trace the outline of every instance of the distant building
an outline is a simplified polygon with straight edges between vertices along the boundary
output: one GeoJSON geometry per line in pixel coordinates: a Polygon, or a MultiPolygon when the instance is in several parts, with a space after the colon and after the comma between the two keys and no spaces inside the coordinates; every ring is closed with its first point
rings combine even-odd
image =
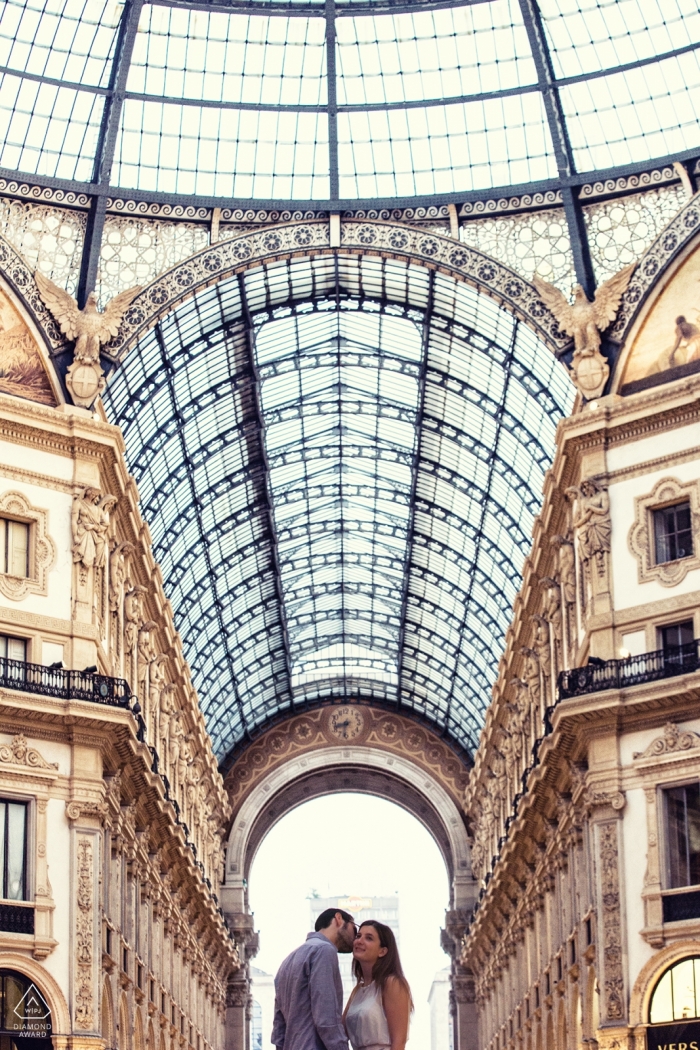
{"type": "MultiPolygon", "coordinates": [[[[392,929],[399,944],[399,901],[398,896],[363,897],[357,896],[334,896],[323,898],[309,898],[311,916],[310,921],[310,930],[314,927],[316,919],[326,908],[336,908],[349,912],[358,924],[370,918],[376,919],[392,929]]],[[[352,973],[352,954],[340,954],[339,959],[343,988],[344,1002],[349,996],[355,983],[352,973]]]]}
{"type": "Polygon", "coordinates": [[[428,997],[430,1012],[430,1029],[431,1033],[430,1050],[454,1050],[454,1028],[450,1008],[450,989],[451,985],[450,968],[446,967],[436,973],[428,997]]]}
{"type": "Polygon", "coordinates": [[[250,1050],[266,1050],[270,1045],[270,1038],[273,1026],[275,993],[273,976],[251,965],[250,970],[250,989],[253,1002],[250,1025],[251,1034],[250,1043],[250,1050]]]}

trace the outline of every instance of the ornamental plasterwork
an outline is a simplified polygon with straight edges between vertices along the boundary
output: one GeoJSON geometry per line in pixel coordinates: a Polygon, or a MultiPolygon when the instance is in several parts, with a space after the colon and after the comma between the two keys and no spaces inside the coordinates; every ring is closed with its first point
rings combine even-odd
{"type": "Polygon", "coordinates": [[[56,548],[53,540],[48,534],[48,511],[33,506],[21,492],[10,491],[0,495],[0,516],[27,523],[30,527],[29,548],[29,576],[23,577],[0,573],[0,593],[15,601],[21,600],[29,593],[48,595],[48,574],[56,558],[56,548]]]}
{"type": "Polygon", "coordinates": [[[696,233],[700,230],[700,200],[697,193],[676,215],[647,250],[636,268],[621,304],[614,327],[609,334],[616,341],[622,343],[637,313],[658,276],[696,233]]]}
{"type": "Polygon", "coordinates": [[[460,237],[463,242],[499,260],[529,280],[536,275],[557,286],[568,295],[571,287],[575,282],[575,276],[569,236],[563,209],[552,209],[534,212],[525,212],[515,215],[503,215],[464,222],[460,230],[460,237]]]}
{"type": "Polygon", "coordinates": [[[94,908],[94,853],[92,836],[77,836],[77,898],[75,940],[75,1024],[83,1030],[89,1030],[94,1028],[94,908]]]}
{"type": "Polygon", "coordinates": [[[700,747],[700,734],[690,730],[681,730],[675,723],[668,721],[665,726],[662,735],[653,739],[643,752],[633,752],[633,759],[638,760],[653,758],[675,753],[684,752],[700,747]]]}
{"type": "Polygon", "coordinates": [[[0,744],[0,762],[38,770],[54,772],[58,770],[58,763],[48,763],[38,750],[29,746],[24,734],[16,734],[9,744],[0,744]]]}
{"type": "Polygon", "coordinates": [[[21,254],[31,268],[39,270],[59,285],[73,293],[77,285],[87,218],[87,212],[59,208],[51,204],[0,198],[0,232],[21,254]]]}
{"type": "Polygon", "coordinates": [[[97,285],[98,299],[102,307],[110,299],[125,289],[146,284],[181,261],[209,245],[209,225],[177,221],[161,221],[134,216],[107,216],[105,222],[101,246],[97,285]]]}
{"type": "Polygon", "coordinates": [[[635,498],[635,520],[628,537],[629,549],[636,558],[638,567],[638,583],[643,583],[655,580],[667,587],[675,586],[683,580],[689,571],[700,567],[700,489],[697,479],[683,483],[674,478],[665,478],[658,481],[651,493],[635,498]],[[693,538],[693,555],[666,563],[656,563],[653,511],[682,501],[689,500],[693,538]]]}
{"type": "Polygon", "coordinates": [[[585,206],[583,210],[587,229],[592,261],[597,282],[601,282],[632,262],[636,262],[687,201],[687,195],[682,185],[673,185],[649,191],[585,206]]]}
{"type": "Polygon", "coordinates": [[[267,731],[241,754],[225,777],[225,784],[234,813],[260,780],[293,756],[344,743],[374,748],[407,758],[421,766],[436,779],[459,806],[469,777],[469,769],[450,748],[431,731],[402,716],[364,705],[336,705],[299,715],[267,731]]]}
{"type": "Polygon", "coordinates": [[[32,312],[40,330],[47,342],[49,349],[57,350],[63,347],[64,340],[56,323],[42,300],[31,269],[16,249],[0,235],[0,269],[3,275],[32,312]]]}
{"type": "MultiPolygon", "coordinates": [[[[351,254],[372,254],[387,258],[408,259],[463,279],[504,304],[525,321],[556,352],[566,350],[570,341],[559,329],[532,285],[513,271],[481,253],[448,237],[412,227],[390,223],[351,220],[341,222],[341,249],[351,254]]],[[[141,292],[128,309],[118,335],[106,349],[108,355],[118,359],[162,316],[183,300],[227,276],[255,265],[295,254],[308,257],[331,253],[329,221],[316,220],[258,231],[215,244],[175,267],[141,292]]]]}

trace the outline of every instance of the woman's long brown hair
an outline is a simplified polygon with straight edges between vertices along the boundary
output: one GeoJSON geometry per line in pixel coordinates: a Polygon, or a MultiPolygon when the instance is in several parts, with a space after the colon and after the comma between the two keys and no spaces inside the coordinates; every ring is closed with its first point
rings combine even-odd
{"type": "MultiPolygon", "coordinates": [[[[404,975],[394,934],[390,927],[375,920],[367,920],[361,923],[360,928],[370,925],[377,931],[381,947],[387,949],[386,954],[378,959],[372,969],[372,978],[382,993],[388,977],[395,977],[408,994],[411,1012],[414,1007],[409,985],[404,975]]],[[[363,976],[362,968],[359,960],[355,959],[353,963],[353,973],[359,986],[363,976]]]]}

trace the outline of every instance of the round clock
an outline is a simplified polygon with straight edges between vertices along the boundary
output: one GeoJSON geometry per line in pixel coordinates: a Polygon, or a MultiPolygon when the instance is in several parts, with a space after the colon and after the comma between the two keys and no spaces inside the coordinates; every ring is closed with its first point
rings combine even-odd
{"type": "Polygon", "coordinates": [[[330,735],[341,741],[348,742],[354,740],[361,734],[364,727],[364,715],[360,709],[350,706],[344,706],[332,709],[328,721],[328,728],[330,735]]]}

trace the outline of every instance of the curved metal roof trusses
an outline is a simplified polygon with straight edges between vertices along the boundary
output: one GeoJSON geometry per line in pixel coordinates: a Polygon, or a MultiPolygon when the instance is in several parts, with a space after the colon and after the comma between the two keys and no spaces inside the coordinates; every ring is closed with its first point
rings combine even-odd
{"type": "Polygon", "coordinates": [[[308,705],[349,700],[392,706],[442,731],[458,749],[475,749],[516,593],[559,417],[571,409],[573,389],[555,357],[523,322],[462,280],[415,261],[349,254],[339,249],[335,254],[273,261],[225,278],[176,307],[136,344],[113,374],[104,400],[110,417],[122,427],[129,459],[216,753],[222,762],[271,722],[308,705]]]}

